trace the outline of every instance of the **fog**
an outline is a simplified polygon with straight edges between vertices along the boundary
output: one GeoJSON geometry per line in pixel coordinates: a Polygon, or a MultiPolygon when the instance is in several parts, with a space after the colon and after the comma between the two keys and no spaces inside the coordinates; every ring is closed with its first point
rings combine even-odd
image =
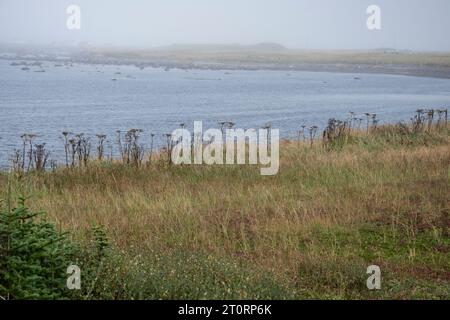
{"type": "Polygon", "coordinates": [[[250,44],[264,42],[275,42],[291,48],[314,49],[362,49],[389,48],[422,51],[450,51],[450,1],[445,0],[283,0],[78,0],[0,0],[0,42],[74,45],[81,44],[147,47],[163,46],[176,43],[187,44],[250,44]],[[381,8],[382,30],[369,31],[366,25],[368,5],[377,4],[381,8]],[[81,7],[81,30],[68,30],[66,23],[68,16],[66,9],[71,3],[81,7]]]}

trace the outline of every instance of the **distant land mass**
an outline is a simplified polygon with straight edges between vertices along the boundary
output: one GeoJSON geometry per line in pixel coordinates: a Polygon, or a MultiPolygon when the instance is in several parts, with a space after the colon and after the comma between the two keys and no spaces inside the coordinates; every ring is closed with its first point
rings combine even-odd
{"type": "Polygon", "coordinates": [[[381,48],[370,50],[312,50],[290,49],[276,43],[265,42],[251,45],[233,44],[175,44],[167,46],[150,48],[139,48],[104,46],[97,46],[87,43],[80,44],[76,46],[66,46],[53,44],[49,46],[33,46],[22,44],[0,44],[0,58],[12,60],[51,61],[57,60],[61,61],[94,64],[134,65],[142,69],[148,67],[163,68],[168,71],[175,68],[187,70],[192,69],[227,70],[269,70],[302,71],[391,74],[426,77],[445,78],[450,79],[450,52],[415,52],[404,50],[400,51],[390,48],[381,48]]]}
{"type": "Polygon", "coordinates": [[[258,51],[269,52],[284,51],[289,50],[282,45],[275,43],[268,43],[260,43],[251,45],[233,44],[175,44],[156,48],[157,50],[172,51],[208,51],[213,52],[236,51],[258,51]]]}

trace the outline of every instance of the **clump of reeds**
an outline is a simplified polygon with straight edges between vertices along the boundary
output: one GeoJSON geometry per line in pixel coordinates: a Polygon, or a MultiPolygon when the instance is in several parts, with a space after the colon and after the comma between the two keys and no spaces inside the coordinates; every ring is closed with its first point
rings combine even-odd
{"type": "Polygon", "coordinates": [[[15,172],[28,172],[31,170],[44,171],[49,160],[50,152],[45,149],[45,143],[37,144],[33,143],[38,135],[28,133],[21,135],[22,143],[22,150],[15,150],[12,160],[12,167],[15,172]]]}
{"type": "Polygon", "coordinates": [[[85,133],[73,134],[68,131],[62,131],[62,139],[64,144],[65,158],[65,163],[66,167],[73,167],[77,166],[82,167],[82,166],[86,167],[90,159],[91,151],[91,139],[83,134],[85,133]]]}
{"type": "Polygon", "coordinates": [[[318,126],[314,126],[316,125],[313,126],[309,128],[309,133],[310,145],[312,146],[316,137],[318,129],[318,126]]]}
{"type": "Polygon", "coordinates": [[[232,129],[235,125],[235,123],[230,121],[223,121],[219,122],[219,123],[221,130],[223,136],[224,134],[226,129],[229,128],[227,129],[232,129]]]}
{"type": "Polygon", "coordinates": [[[91,146],[90,139],[89,137],[85,137],[84,133],[80,133],[80,134],[75,135],[75,139],[74,141],[75,145],[74,149],[78,158],[78,163],[80,167],[84,165],[86,167],[90,158],[91,146]]]}
{"type": "Polygon", "coordinates": [[[367,133],[370,133],[371,127],[376,127],[379,121],[376,114],[368,113],[364,113],[364,114],[366,117],[366,129],[367,133]]]}
{"type": "Polygon", "coordinates": [[[69,142],[71,133],[67,131],[64,131],[62,132],[64,145],[65,155],[65,161],[66,167],[69,167],[69,158],[71,143],[69,142]]]}
{"type": "Polygon", "coordinates": [[[97,150],[97,159],[100,161],[102,161],[104,157],[104,144],[106,140],[107,136],[103,134],[97,134],[98,141],[97,150]]]}
{"type": "Polygon", "coordinates": [[[35,151],[34,149],[33,152],[34,167],[36,171],[45,171],[45,170],[50,153],[45,149],[45,143],[41,144],[37,144],[35,147],[35,151]]]}
{"type": "Polygon", "coordinates": [[[125,133],[123,141],[120,130],[116,131],[117,135],[117,143],[119,147],[119,150],[123,163],[128,165],[130,164],[137,167],[141,166],[144,158],[145,150],[144,146],[140,142],[140,136],[143,131],[142,129],[130,129],[125,133]]]}
{"type": "Polygon", "coordinates": [[[165,151],[167,155],[167,160],[168,164],[172,164],[172,151],[174,144],[173,138],[171,133],[167,133],[164,135],[166,138],[166,145],[163,149],[163,151],[165,151]]]}
{"type": "Polygon", "coordinates": [[[325,147],[330,147],[339,143],[346,143],[351,134],[351,121],[343,121],[332,118],[333,119],[329,119],[328,124],[323,133],[323,143],[325,147]]]}
{"type": "Polygon", "coordinates": [[[411,118],[412,126],[412,132],[417,133],[426,131],[431,132],[434,123],[438,129],[442,129],[446,127],[448,122],[448,109],[418,109],[415,114],[413,118],[411,118]]]}
{"type": "Polygon", "coordinates": [[[149,154],[149,163],[153,162],[152,161],[153,153],[154,144],[154,140],[155,134],[153,133],[150,134],[151,140],[149,154]]]}

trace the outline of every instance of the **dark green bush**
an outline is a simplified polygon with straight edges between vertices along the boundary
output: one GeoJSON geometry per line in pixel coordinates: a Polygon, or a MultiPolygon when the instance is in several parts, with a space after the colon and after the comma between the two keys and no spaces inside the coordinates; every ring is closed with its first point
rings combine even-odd
{"type": "Polygon", "coordinates": [[[17,208],[3,208],[0,212],[0,295],[2,299],[61,299],[67,295],[66,281],[67,277],[66,271],[74,256],[75,247],[65,234],[58,231],[54,225],[40,218],[44,213],[32,212],[25,206],[25,199],[20,197],[17,208]]]}

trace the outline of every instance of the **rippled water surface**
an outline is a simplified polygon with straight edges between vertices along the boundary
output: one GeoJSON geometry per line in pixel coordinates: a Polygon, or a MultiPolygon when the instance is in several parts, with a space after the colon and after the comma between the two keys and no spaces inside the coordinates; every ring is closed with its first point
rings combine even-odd
{"type": "Polygon", "coordinates": [[[204,127],[218,127],[218,121],[233,121],[241,128],[258,128],[269,122],[280,130],[283,137],[293,137],[302,124],[324,126],[329,117],[346,118],[349,111],[378,113],[381,122],[407,121],[418,107],[441,107],[450,106],[450,80],[387,75],[268,71],[218,71],[145,69],[141,70],[133,66],[113,66],[91,65],[55,66],[55,62],[45,62],[42,67],[32,67],[28,70],[22,70],[23,66],[11,66],[12,61],[0,60],[0,165],[6,166],[14,149],[20,147],[22,133],[38,133],[37,141],[46,142],[54,158],[61,157],[63,146],[60,137],[63,130],[95,136],[98,133],[105,133],[113,142],[116,129],[124,131],[131,128],[140,128],[144,130],[142,142],[148,145],[150,132],[156,134],[157,143],[163,145],[162,135],[173,130],[182,122],[192,131],[193,120],[204,120],[204,127]]]}

